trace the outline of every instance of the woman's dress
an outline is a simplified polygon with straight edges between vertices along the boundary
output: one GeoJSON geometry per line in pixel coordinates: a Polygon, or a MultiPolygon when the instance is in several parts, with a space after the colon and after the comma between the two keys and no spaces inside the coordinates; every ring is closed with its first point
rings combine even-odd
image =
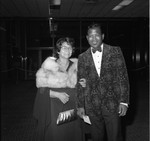
{"type": "MultiPolygon", "coordinates": [[[[41,121],[41,116],[38,110],[40,109],[42,114],[42,121],[41,126],[39,123],[38,130],[38,136],[41,136],[38,138],[44,138],[44,139],[40,141],[81,141],[82,139],[82,134],[80,124],[80,120],[78,117],[77,119],[64,124],[58,125],[56,123],[59,113],[64,111],[74,109],[76,108],[75,103],[76,88],[45,88],[43,92],[44,92],[43,94],[39,93],[40,95],[40,97],[35,99],[39,99],[34,101],[40,101],[41,97],[41,95],[46,96],[47,94],[47,97],[45,97],[43,102],[35,102],[34,109],[34,116],[40,117],[40,120],[38,121],[41,121]],[[69,101],[65,104],[64,104],[57,98],[48,98],[49,92],[49,90],[51,90],[59,92],[64,92],[68,94],[69,96],[69,101]],[[47,105],[45,105],[45,108],[40,106],[38,103],[44,104],[47,103],[47,105]],[[42,135],[41,131],[42,131],[44,135],[42,135]],[[43,125],[43,124],[45,124],[44,128],[43,125]],[[50,104],[50,107],[46,107],[49,106],[50,104]],[[39,106],[36,106],[37,105],[39,106]],[[42,136],[44,137],[41,137],[42,136]]],[[[40,88],[38,89],[42,89],[44,88],[40,88]]]]}
{"type": "Polygon", "coordinates": [[[56,124],[57,118],[60,112],[62,112],[68,110],[75,109],[75,95],[76,91],[75,88],[56,88],[58,89],[53,89],[51,90],[62,92],[66,92],[69,96],[69,101],[65,104],[63,104],[60,100],[55,98],[51,98],[51,122],[49,126],[48,127],[47,131],[45,135],[45,141],[77,141],[81,141],[81,130],[79,122],[79,119],[77,119],[73,121],[59,125],[56,124]]]}

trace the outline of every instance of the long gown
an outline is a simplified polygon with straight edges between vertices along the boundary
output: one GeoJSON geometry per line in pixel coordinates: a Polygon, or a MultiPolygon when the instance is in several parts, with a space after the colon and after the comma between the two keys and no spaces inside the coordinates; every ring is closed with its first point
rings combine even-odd
{"type": "MultiPolygon", "coordinates": [[[[48,102],[46,102],[49,94],[47,94],[47,98],[43,98],[46,100],[43,103],[43,104],[48,103],[48,107],[50,102],[50,106],[48,109],[47,106],[46,106],[41,109],[40,109],[42,114],[44,113],[44,117],[42,117],[42,121],[44,120],[48,120],[46,121],[42,122],[42,124],[40,125],[39,126],[39,135],[43,140],[41,141],[82,141],[82,134],[80,124],[80,120],[79,118],[73,121],[59,125],[56,124],[57,118],[60,112],[66,111],[67,110],[74,109],[76,108],[75,103],[76,88],[45,88],[45,92],[42,94],[40,94],[40,97],[45,94],[49,92],[50,89],[54,91],[60,92],[64,92],[68,94],[69,96],[69,101],[65,104],[64,104],[57,98],[49,98],[48,102]],[[41,127],[43,128],[43,125],[44,124],[47,125],[44,127],[45,128],[41,130],[41,127]],[[43,132],[44,136],[43,134],[44,137],[41,137],[41,131],[43,132]],[[50,122],[48,118],[50,118],[50,122]],[[49,113],[50,111],[50,115],[49,113]],[[45,122],[47,123],[43,123],[45,122]],[[48,114],[48,117],[47,116],[48,114]]],[[[40,104],[35,104],[38,105],[38,108],[34,108],[36,112],[35,112],[36,114],[38,109],[39,111],[39,105],[40,104]]],[[[42,98],[38,98],[40,102],[40,100],[42,98]]],[[[36,115],[40,115],[39,113],[36,115]]],[[[39,102],[35,102],[37,103],[39,102]]]]}
{"type": "Polygon", "coordinates": [[[61,88],[57,89],[51,89],[53,90],[63,92],[67,92],[65,93],[69,94],[69,101],[65,104],[63,104],[60,100],[55,98],[51,98],[51,123],[45,135],[45,141],[49,141],[49,138],[52,141],[81,141],[81,129],[79,123],[79,119],[66,123],[59,125],[56,124],[56,122],[59,112],[64,112],[62,111],[69,110],[75,108],[75,94],[76,90],[75,89],[65,88],[61,88]]]}

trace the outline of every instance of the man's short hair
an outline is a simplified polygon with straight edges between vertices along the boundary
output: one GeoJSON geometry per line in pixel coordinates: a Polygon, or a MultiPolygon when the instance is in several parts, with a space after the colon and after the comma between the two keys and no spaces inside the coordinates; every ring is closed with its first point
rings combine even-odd
{"type": "Polygon", "coordinates": [[[101,33],[103,33],[102,29],[102,25],[101,25],[97,23],[94,23],[88,26],[88,31],[87,32],[88,34],[89,30],[96,28],[100,29],[101,33]]]}

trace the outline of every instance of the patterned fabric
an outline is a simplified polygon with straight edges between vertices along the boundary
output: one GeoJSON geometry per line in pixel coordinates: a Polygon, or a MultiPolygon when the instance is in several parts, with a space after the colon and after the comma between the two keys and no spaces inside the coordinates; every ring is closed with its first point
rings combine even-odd
{"type": "Polygon", "coordinates": [[[101,113],[101,106],[104,106],[110,112],[118,112],[118,107],[120,103],[121,102],[125,103],[129,103],[129,84],[127,71],[124,58],[123,57],[121,50],[119,47],[114,47],[104,44],[104,47],[102,57],[101,72],[100,77],[98,76],[94,63],[90,49],[90,48],[85,52],[80,55],[79,54],[78,63],[78,82],[81,78],[85,78],[87,82],[86,87],[87,88],[82,88],[79,83],[78,85],[77,83],[77,106],[80,107],[85,107],[86,113],[87,114],[93,116],[93,114],[97,116],[102,114],[101,113]]]}

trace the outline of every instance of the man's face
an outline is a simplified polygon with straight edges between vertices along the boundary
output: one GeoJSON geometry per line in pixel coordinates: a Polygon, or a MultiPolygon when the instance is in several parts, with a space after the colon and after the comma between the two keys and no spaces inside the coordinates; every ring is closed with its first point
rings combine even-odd
{"type": "Polygon", "coordinates": [[[101,45],[104,38],[104,34],[102,34],[100,29],[98,28],[91,28],[93,29],[89,29],[87,37],[88,42],[92,48],[93,47],[96,48],[100,46],[101,45]]]}

